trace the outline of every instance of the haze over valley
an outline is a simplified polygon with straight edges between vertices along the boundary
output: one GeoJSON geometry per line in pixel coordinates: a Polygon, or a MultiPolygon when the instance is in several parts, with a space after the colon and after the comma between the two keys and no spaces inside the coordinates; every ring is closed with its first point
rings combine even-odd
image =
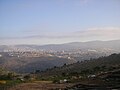
{"type": "Polygon", "coordinates": [[[63,44],[59,44],[43,45],[42,46],[40,45],[3,45],[0,46],[0,54],[1,64],[0,62],[1,67],[3,67],[9,70],[12,70],[21,73],[35,72],[33,71],[38,70],[42,71],[47,69],[52,68],[55,66],[61,66],[65,64],[70,64],[75,63],[78,61],[80,61],[89,60],[93,58],[97,58],[103,56],[107,56],[114,53],[119,53],[120,49],[120,40],[114,40],[110,41],[98,41],[80,42],[75,42],[63,44]]]}

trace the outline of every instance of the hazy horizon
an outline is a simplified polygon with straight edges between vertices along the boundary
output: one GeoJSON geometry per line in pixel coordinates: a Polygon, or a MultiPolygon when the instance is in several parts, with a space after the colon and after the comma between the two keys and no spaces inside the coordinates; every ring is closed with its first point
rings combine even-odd
{"type": "Polygon", "coordinates": [[[120,10],[119,12],[120,6],[120,1],[118,0],[102,0],[98,1],[94,0],[53,0],[23,0],[1,0],[0,3],[0,45],[6,45],[27,44],[34,44],[38,45],[53,44],[59,44],[73,42],[79,42],[94,41],[98,40],[103,41],[116,40],[120,40],[120,10]]]}
{"type": "Polygon", "coordinates": [[[21,44],[11,44],[13,43],[9,44],[0,44],[1,46],[4,45],[8,46],[21,45],[36,45],[40,46],[49,45],[59,45],[63,44],[76,43],[82,43],[95,42],[103,42],[116,41],[120,41],[120,39],[116,39],[112,40],[94,40],[90,41],[92,40],[88,41],[90,40],[86,41],[82,41],[72,42],[68,42],[58,43],[54,43],[42,44],[25,44],[27,43],[23,44],[25,43],[21,44]]]}

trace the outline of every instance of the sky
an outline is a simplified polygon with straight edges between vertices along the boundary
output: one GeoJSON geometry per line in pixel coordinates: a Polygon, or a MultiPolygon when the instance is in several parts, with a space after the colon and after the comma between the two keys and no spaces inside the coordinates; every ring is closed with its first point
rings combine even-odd
{"type": "Polygon", "coordinates": [[[35,44],[39,45],[50,44],[57,44],[71,42],[81,42],[97,40],[103,40],[101,41],[108,40],[113,40],[120,39],[120,0],[0,0],[0,45],[4,45],[23,44],[35,44]]]}

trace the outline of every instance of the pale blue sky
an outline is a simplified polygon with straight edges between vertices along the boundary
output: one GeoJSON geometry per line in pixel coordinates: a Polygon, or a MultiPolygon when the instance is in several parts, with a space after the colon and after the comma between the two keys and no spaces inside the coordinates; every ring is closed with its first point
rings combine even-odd
{"type": "Polygon", "coordinates": [[[116,35],[116,34],[120,33],[120,0],[0,0],[0,39],[3,45],[4,44],[11,44],[8,42],[16,42],[15,44],[25,44],[25,40],[29,39],[29,44],[39,44],[56,43],[60,43],[76,41],[98,40],[119,39],[120,39],[120,37],[116,35]],[[107,36],[109,37],[105,37],[101,35],[100,33],[101,37],[95,37],[99,35],[95,34],[97,33],[91,33],[93,32],[95,31],[93,29],[98,30],[94,32],[96,32],[100,32],[107,29],[107,31],[111,33],[112,34],[107,36]],[[77,32],[81,33],[76,38],[76,34],[72,35],[71,33],[75,33],[77,32]],[[81,38],[82,33],[80,32],[84,32],[85,36],[81,38]],[[58,38],[63,36],[63,40],[62,38],[59,42],[58,38]],[[113,34],[118,37],[112,37],[113,34]],[[91,30],[89,35],[89,29],[91,30]],[[94,37],[90,35],[94,35],[96,36],[94,37]],[[19,43],[18,43],[15,41],[19,41],[19,43]],[[50,40],[52,41],[54,42],[50,42],[50,40]]]}

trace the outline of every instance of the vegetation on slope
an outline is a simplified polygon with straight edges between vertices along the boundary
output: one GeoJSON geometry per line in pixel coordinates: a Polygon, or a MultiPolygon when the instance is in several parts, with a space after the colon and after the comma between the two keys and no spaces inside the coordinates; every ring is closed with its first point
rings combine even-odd
{"type": "Polygon", "coordinates": [[[109,71],[120,65],[120,54],[113,54],[107,57],[101,57],[97,59],[86,60],[84,61],[79,62],[72,64],[67,65],[65,64],[61,67],[57,67],[55,66],[54,68],[46,70],[46,71],[40,73],[41,76],[49,76],[54,75],[52,76],[57,75],[62,75],[63,73],[67,75],[69,74],[69,75],[73,73],[73,74],[76,73],[80,73],[80,74],[84,73],[89,74],[93,74],[98,73],[103,71],[106,72],[104,71],[109,71]]]}

